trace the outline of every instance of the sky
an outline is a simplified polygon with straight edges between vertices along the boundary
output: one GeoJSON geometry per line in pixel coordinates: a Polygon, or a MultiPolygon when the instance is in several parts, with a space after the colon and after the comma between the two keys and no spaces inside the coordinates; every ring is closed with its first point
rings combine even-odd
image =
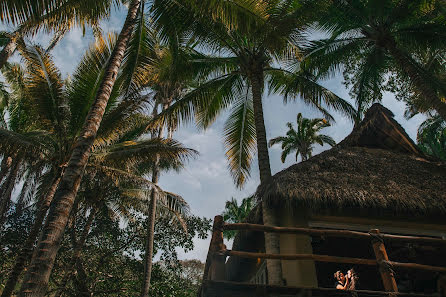
{"type": "MultiPolygon", "coordinates": [[[[193,214],[209,218],[222,213],[225,202],[233,197],[240,201],[244,198],[254,193],[259,183],[258,165],[255,160],[252,165],[251,177],[242,190],[236,188],[229,173],[222,137],[223,133],[223,126],[228,114],[222,114],[214,124],[205,131],[199,131],[193,125],[183,126],[174,134],[174,138],[180,141],[187,147],[198,150],[200,154],[195,160],[191,160],[181,173],[167,173],[162,175],[160,179],[160,186],[165,190],[179,194],[189,203],[193,214]]],[[[264,114],[268,140],[274,137],[285,134],[287,130],[286,122],[295,123],[297,114],[302,113],[306,118],[323,117],[320,113],[297,100],[284,105],[281,96],[264,94],[264,114]]],[[[84,35],[81,29],[74,29],[68,33],[60,43],[53,49],[52,53],[55,63],[59,68],[64,77],[73,72],[85,51],[94,40],[90,29],[84,35]]],[[[407,121],[403,116],[405,105],[401,102],[397,101],[391,93],[384,93],[382,104],[393,112],[397,121],[404,127],[411,138],[415,139],[418,126],[424,120],[424,116],[419,115],[407,121]]],[[[322,133],[329,135],[338,143],[351,132],[353,126],[350,120],[338,113],[332,112],[335,120],[331,127],[324,129],[322,133]]],[[[276,173],[295,163],[294,156],[290,155],[284,164],[280,160],[281,150],[279,144],[269,149],[272,173],[276,173]]],[[[104,33],[114,31],[118,33],[125,19],[126,9],[113,10],[109,20],[103,22],[101,27],[104,33]]],[[[195,239],[195,250],[186,253],[178,249],[180,258],[205,260],[209,244],[210,237],[206,240],[195,239]]],[[[351,101],[348,91],[342,83],[342,74],[330,80],[321,83],[340,97],[351,101]]],[[[40,34],[34,38],[30,42],[47,45],[51,36],[40,34]]],[[[330,148],[316,146],[313,155],[330,148]]],[[[11,30],[11,28],[0,26],[0,30],[11,30]]],[[[230,247],[232,243],[225,243],[230,247]]],[[[13,59],[18,60],[18,56],[13,59]]]]}

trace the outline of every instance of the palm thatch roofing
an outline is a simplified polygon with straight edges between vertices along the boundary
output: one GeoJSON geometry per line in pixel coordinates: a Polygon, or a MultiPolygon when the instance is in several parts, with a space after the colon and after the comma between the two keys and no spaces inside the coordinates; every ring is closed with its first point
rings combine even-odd
{"type": "MultiPolygon", "coordinates": [[[[354,216],[363,215],[375,217],[387,216],[395,218],[417,220],[433,219],[442,222],[446,222],[446,164],[423,155],[401,126],[394,120],[392,112],[379,104],[374,104],[367,112],[363,121],[353,129],[352,133],[335,147],[311,158],[307,161],[296,164],[274,175],[271,180],[258,188],[256,194],[259,199],[264,199],[273,208],[286,207],[290,209],[304,209],[311,214],[350,215],[354,216]]],[[[258,265],[252,260],[241,259],[237,257],[229,257],[227,264],[227,280],[246,281],[250,278],[249,273],[251,267],[258,265]]],[[[259,232],[244,232],[237,233],[232,249],[256,252],[263,248],[263,234],[259,232]]],[[[250,223],[263,224],[260,205],[254,209],[246,220],[250,223]]]]}
{"type": "Polygon", "coordinates": [[[335,147],[311,158],[307,161],[296,164],[274,175],[270,181],[257,189],[257,197],[264,199],[273,207],[281,206],[304,207],[310,211],[317,212],[329,209],[356,212],[360,210],[368,214],[379,214],[417,216],[430,216],[441,217],[446,215],[446,164],[424,156],[403,129],[393,118],[392,112],[379,104],[374,104],[367,112],[363,121],[340,143],[335,147]]]}

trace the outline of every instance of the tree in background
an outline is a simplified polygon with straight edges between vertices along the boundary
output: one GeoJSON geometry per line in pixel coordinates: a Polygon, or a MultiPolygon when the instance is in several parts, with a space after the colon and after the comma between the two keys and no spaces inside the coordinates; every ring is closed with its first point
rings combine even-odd
{"type": "Polygon", "coordinates": [[[179,261],[178,265],[172,266],[168,266],[164,261],[156,262],[154,266],[153,277],[153,284],[150,296],[157,297],[173,296],[178,297],[195,297],[199,291],[201,284],[205,264],[198,260],[186,260],[184,261],[179,261]]]}
{"type": "MultiPolygon", "coordinates": [[[[65,275],[67,266],[71,263],[75,250],[73,243],[73,237],[78,241],[88,221],[88,216],[85,216],[81,205],[78,212],[76,212],[75,219],[71,219],[66,232],[50,279],[48,292],[51,296],[62,289],[62,296],[91,296],[98,296],[102,297],[113,296],[133,297],[139,295],[143,281],[144,264],[139,257],[140,251],[144,248],[145,230],[145,221],[143,217],[138,217],[123,224],[113,218],[104,207],[97,213],[86,238],[85,244],[79,256],[78,264],[75,266],[76,272],[71,274],[66,286],[61,288],[61,283],[65,275]]],[[[153,288],[152,293],[162,292],[153,296],[196,296],[198,288],[196,280],[199,274],[201,280],[202,273],[200,267],[192,269],[193,273],[188,273],[189,268],[188,261],[179,261],[177,254],[179,250],[190,251],[195,247],[193,242],[195,237],[206,239],[211,229],[211,220],[190,215],[183,218],[189,232],[185,233],[179,222],[167,217],[160,216],[155,232],[155,252],[159,253],[164,264],[161,272],[155,263],[152,282],[153,288]]],[[[25,239],[34,215],[32,207],[23,210],[21,214],[8,216],[7,227],[0,235],[0,241],[4,247],[0,251],[0,268],[4,271],[8,271],[13,264],[16,251],[25,239]]],[[[7,275],[0,274],[0,281],[4,282],[7,275]]]]}
{"type": "Polygon", "coordinates": [[[287,124],[288,130],[285,136],[281,136],[274,138],[269,141],[269,147],[281,143],[282,147],[281,161],[284,163],[288,155],[295,152],[296,163],[300,153],[303,162],[312,157],[313,145],[316,143],[322,146],[322,145],[327,144],[333,147],[337,144],[330,136],[318,133],[323,129],[331,125],[324,119],[318,118],[312,119],[304,118],[300,112],[297,116],[297,132],[289,121],[287,124]]]}
{"type": "MultiPolygon", "coordinates": [[[[224,221],[230,223],[240,223],[245,222],[246,217],[247,218],[251,211],[255,206],[255,200],[253,195],[242,200],[240,206],[235,198],[233,198],[229,201],[227,201],[225,205],[225,209],[222,214],[224,221]]],[[[229,231],[224,231],[225,238],[230,239],[234,238],[237,233],[234,229],[229,231]]]]}
{"type": "MultiPolygon", "coordinates": [[[[33,226],[20,252],[1,297],[11,296],[25,264],[30,256],[39,231],[56,190],[71,148],[86,118],[88,109],[94,100],[94,90],[98,88],[97,78],[101,76],[102,69],[113,48],[114,38],[112,34],[108,40],[98,40],[85,55],[71,80],[63,81],[49,54],[36,45],[23,52],[26,61],[24,69],[19,65],[9,65],[4,73],[8,84],[11,87],[8,126],[12,131],[0,128],[0,133],[5,141],[0,144],[0,151],[4,156],[13,155],[18,156],[31,165],[26,168],[25,183],[18,198],[17,208],[22,208],[35,198],[38,208],[33,226]]],[[[89,181],[97,181],[96,187],[109,189],[119,186],[122,190],[131,185],[133,190],[132,196],[138,191],[146,191],[156,187],[143,176],[149,174],[156,160],[160,161],[162,170],[181,168],[185,160],[197,152],[183,148],[177,141],[156,138],[149,140],[140,139],[150,118],[140,113],[147,103],[146,96],[134,88],[130,93],[122,87],[127,72],[122,72],[110,99],[110,104],[104,116],[105,125],[99,129],[95,145],[86,167],[86,175],[81,184],[81,190],[89,181]],[[103,182],[108,179],[108,184],[103,182]]],[[[157,189],[161,196],[160,201],[165,202],[179,197],[170,193],[166,195],[164,191],[157,189]]],[[[175,210],[181,203],[168,203],[175,210]]],[[[105,197],[98,195],[89,200],[94,201],[105,197]]],[[[131,211],[122,206],[120,211],[131,211]]],[[[2,198],[2,203],[8,201],[2,198]]]]}
{"type": "Polygon", "coordinates": [[[353,95],[357,102],[358,112],[355,122],[360,121],[363,113],[374,100],[379,100],[389,73],[395,73],[409,81],[412,89],[420,95],[425,103],[446,119],[446,103],[442,99],[446,94],[446,83],[421,63],[417,56],[421,52],[435,51],[440,50],[444,56],[446,24],[444,20],[444,15],[446,8],[443,1],[429,0],[408,0],[396,1],[390,0],[380,1],[370,0],[362,1],[358,0],[346,1],[332,0],[325,12],[320,14],[317,20],[316,28],[330,34],[329,38],[325,39],[312,41],[307,49],[309,55],[307,60],[311,67],[318,72],[319,77],[324,77],[343,71],[345,65],[351,74],[348,83],[353,86],[353,95]]]}
{"type": "Polygon", "coordinates": [[[426,154],[446,161],[446,122],[440,116],[436,116],[428,119],[421,124],[418,130],[417,136],[417,140],[419,148],[426,154]]]}
{"type": "MultiPolygon", "coordinates": [[[[201,11],[202,7],[192,0],[185,4],[172,3],[171,11],[177,14],[188,15],[189,18],[180,21],[188,24],[190,31],[203,48],[209,48],[214,56],[204,57],[196,62],[205,63],[216,70],[207,75],[205,82],[179,100],[157,118],[157,122],[165,123],[195,120],[200,128],[208,128],[224,110],[230,109],[230,114],[224,126],[224,139],[230,172],[236,185],[241,188],[249,178],[253,156],[257,153],[261,184],[267,182],[271,177],[271,173],[263,111],[264,87],[272,82],[283,85],[281,78],[285,70],[274,67],[278,64],[301,59],[302,53],[299,44],[303,37],[306,26],[312,12],[317,10],[312,1],[304,1],[298,5],[295,1],[254,2],[250,1],[220,1],[224,3],[237,3],[241,11],[234,25],[219,18],[219,10],[211,6],[206,8],[213,12],[201,11]],[[191,9],[187,11],[189,2],[191,9]]],[[[293,91],[311,105],[321,109],[324,104],[334,109],[350,113],[353,109],[349,104],[319,84],[315,78],[310,75],[299,75],[293,91]]],[[[283,283],[280,260],[267,260],[269,283],[279,285],[283,283]]],[[[265,233],[266,253],[279,253],[279,240],[277,234],[265,233]]],[[[263,211],[263,220],[266,225],[277,225],[277,219],[272,211],[264,204],[263,211]]]]}

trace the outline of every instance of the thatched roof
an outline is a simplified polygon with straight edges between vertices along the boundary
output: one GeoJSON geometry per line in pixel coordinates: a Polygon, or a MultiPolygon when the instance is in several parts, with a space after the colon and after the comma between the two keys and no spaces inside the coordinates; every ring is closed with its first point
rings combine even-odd
{"type": "Polygon", "coordinates": [[[394,215],[427,216],[446,216],[446,164],[423,156],[401,126],[393,118],[393,114],[381,105],[375,104],[367,112],[364,120],[339,145],[308,160],[294,165],[274,175],[271,181],[259,187],[257,194],[259,198],[264,199],[273,206],[288,205],[295,207],[303,207],[314,212],[323,211],[327,209],[357,212],[360,209],[369,214],[375,213],[394,215]]]}
{"type": "MultiPolygon", "coordinates": [[[[388,215],[403,218],[409,217],[413,219],[438,219],[442,222],[446,221],[446,164],[423,155],[401,126],[394,120],[392,112],[379,104],[374,104],[367,112],[363,121],[341,142],[335,147],[311,158],[307,161],[296,164],[274,175],[270,181],[258,188],[256,194],[259,199],[265,199],[273,207],[285,206],[291,209],[304,209],[313,214],[344,214],[375,216],[388,215]]],[[[249,266],[256,265],[254,260],[244,260],[237,257],[229,257],[227,265],[227,280],[246,281],[249,266]]],[[[233,250],[255,251],[259,248],[263,248],[263,243],[257,244],[263,240],[262,232],[239,232],[234,241],[233,250]]],[[[260,204],[251,213],[246,222],[262,224],[260,204]]]]}

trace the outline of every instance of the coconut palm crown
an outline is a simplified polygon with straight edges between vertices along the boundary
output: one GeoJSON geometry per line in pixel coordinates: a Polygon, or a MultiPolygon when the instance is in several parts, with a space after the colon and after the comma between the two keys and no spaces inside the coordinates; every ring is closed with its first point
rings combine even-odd
{"type": "Polygon", "coordinates": [[[411,83],[409,88],[424,100],[424,104],[435,110],[442,118],[446,120],[446,104],[444,98],[446,94],[446,83],[430,69],[428,65],[424,65],[419,57],[428,52],[435,53],[439,51],[443,57],[446,44],[446,23],[444,17],[446,9],[444,1],[426,0],[386,0],[382,1],[370,0],[351,0],[345,1],[333,0],[325,11],[317,20],[316,28],[328,34],[329,38],[312,41],[307,49],[308,57],[307,61],[320,77],[330,76],[345,70],[348,77],[347,83],[353,86],[352,90],[358,106],[356,122],[361,120],[363,111],[367,109],[373,102],[381,99],[389,73],[393,73],[411,83]]]}
{"type": "Polygon", "coordinates": [[[322,129],[331,126],[325,119],[319,118],[309,119],[303,117],[300,112],[297,116],[297,132],[289,121],[287,124],[288,130],[285,136],[281,136],[273,138],[269,142],[270,147],[276,144],[282,143],[282,148],[281,161],[284,163],[288,155],[295,152],[295,159],[297,160],[300,154],[303,162],[312,157],[313,145],[316,143],[320,145],[328,144],[335,147],[336,143],[330,136],[318,133],[322,129]]]}

